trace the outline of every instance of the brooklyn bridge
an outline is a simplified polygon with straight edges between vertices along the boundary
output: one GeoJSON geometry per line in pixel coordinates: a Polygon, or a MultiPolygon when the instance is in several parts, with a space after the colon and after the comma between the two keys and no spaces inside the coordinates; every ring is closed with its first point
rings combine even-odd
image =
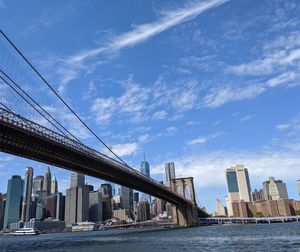
{"type": "Polygon", "coordinates": [[[137,190],[167,201],[173,205],[175,210],[174,220],[180,226],[196,226],[199,218],[208,217],[207,213],[201,208],[197,206],[194,187],[192,178],[175,179],[168,187],[151,178],[147,177],[130,166],[122,159],[107,145],[100,138],[75,111],[69,104],[53,87],[40,72],[20,50],[7,36],[4,32],[0,30],[0,124],[0,151],[33,160],[78,172],[97,178],[102,179],[137,190]],[[49,104],[54,102],[58,104],[67,111],[99,142],[104,145],[110,155],[98,151],[82,142],[79,136],[68,128],[49,108],[49,104]],[[188,197],[184,194],[186,186],[192,194],[188,197]]]}

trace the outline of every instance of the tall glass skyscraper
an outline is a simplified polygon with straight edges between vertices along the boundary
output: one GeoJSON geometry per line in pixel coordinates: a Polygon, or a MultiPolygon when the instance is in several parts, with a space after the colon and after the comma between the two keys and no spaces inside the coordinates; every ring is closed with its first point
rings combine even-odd
{"type": "Polygon", "coordinates": [[[33,168],[31,167],[27,167],[25,171],[25,179],[23,195],[22,212],[21,219],[23,222],[28,221],[29,221],[30,217],[33,217],[31,216],[30,215],[30,211],[31,199],[33,180],[33,168]]]}
{"type": "Polygon", "coordinates": [[[49,167],[48,167],[44,177],[43,186],[43,190],[46,191],[47,196],[50,195],[51,189],[51,171],[50,171],[49,167]]]}
{"type": "Polygon", "coordinates": [[[228,215],[231,216],[233,215],[232,206],[232,202],[236,201],[243,200],[247,202],[251,201],[251,189],[248,171],[243,165],[238,165],[229,168],[225,171],[227,183],[228,193],[226,198],[228,211],[228,215]]]}
{"type": "Polygon", "coordinates": [[[11,223],[18,222],[20,217],[21,202],[23,194],[24,181],[21,178],[21,176],[15,175],[8,181],[7,192],[7,198],[5,208],[5,212],[3,230],[7,229],[9,224],[11,223]]]}
{"type": "MultiPolygon", "coordinates": [[[[144,160],[144,161],[141,162],[140,169],[141,173],[148,177],[150,177],[150,167],[148,162],[144,160]]],[[[151,205],[151,196],[147,194],[143,193],[142,193],[141,197],[141,201],[145,201],[147,200],[151,205]]]]}
{"type": "Polygon", "coordinates": [[[171,179],[175,179],[176,178],[175,173],[175,166],[174,162],[169,162],[171,163],[166,163],[165,166],[166,183],[166,185],[170,187],[170,183],[171,179]]]}

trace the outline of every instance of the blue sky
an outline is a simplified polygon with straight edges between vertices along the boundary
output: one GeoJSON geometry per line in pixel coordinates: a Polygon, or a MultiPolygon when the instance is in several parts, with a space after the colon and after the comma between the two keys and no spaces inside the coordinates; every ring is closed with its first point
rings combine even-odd
{"type": "MultiPolygon", "coordinates": [[[[164,180],[164,162],[175,161],[177,176],[194,176],[198,203],[213,211],[216,198],[223,200],[226,193],[225,169],[232,165],[243,164],[248,168],[252,189],[261,187],[262,182],[271,176],[285,181],[291,198],[297,198],[296,180],[300,178],[300,37],[300,3],[296,0],[244,0],[162,1],[29,1],[0,0],[0,18],[1,28],[31,60],[59,92],[109,146],[133,167],[138,169],[144,153],[150,164],[150,172],[155,179],[164,180]]],[[[94,148],[106,152],[80,124],[59,105],[51,95],[46,95],[38,79],[26,87],[37,93],[41,103],[83,141],[94,148]]],[[[14,174],[23,174],[26,164],[35,167],[35,175],[44,174],[46,165],[0,153],[0,191],[5,192],[8,178],[14,174]]],[[[52,168],[57,177],[62,192],[69,186],[69,171],[52,168]]],[[[89,182],[98,187],[102,181],[88,177],[89,182]]]]}

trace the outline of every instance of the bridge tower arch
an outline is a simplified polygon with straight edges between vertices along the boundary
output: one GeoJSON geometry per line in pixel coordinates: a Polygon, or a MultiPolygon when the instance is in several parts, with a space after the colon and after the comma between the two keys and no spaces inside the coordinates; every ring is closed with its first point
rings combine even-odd
{"type": "Polygon", "coordinates": [[[175,191],[180,195],[190,200],[192,204],[186,205],[178,205],[173,207],[173,218],[174,222],[176,222],[179,227],[186,227],[197,226],[198,224],[198,218],[197,205],[196,201],[194,185],[193,181],[193,177],[188,177],[186,178],[182,178],[172,179],[171,182],[171,189],[175,191]]]}

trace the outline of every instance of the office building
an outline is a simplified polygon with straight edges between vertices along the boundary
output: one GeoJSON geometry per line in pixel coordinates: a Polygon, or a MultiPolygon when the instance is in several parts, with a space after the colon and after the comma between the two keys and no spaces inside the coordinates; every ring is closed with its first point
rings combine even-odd
{"type": "Polygon", "coordinates": [[[256,189],[251,193],[252,201],[255,202],[260,202],[265,200],[264,197],[263,189],[258,190],[256,189]]]}
{"type": "Polygon", "coordinates": [[[117,210],[122,208],[121,197],[120,195],[116,195],[112,197],[112,208],[113,210],[117,210]]]}
{"type": "Polygon", "coordinates": [[[51,191],[51,172],[49,168],[50,167],[48,167],[45,174],[43,184],[43,191],[45,191],[47,196],[50,195],[51,191]]]}
{"type": "Polygon", "coordinates": [[[102,209],[102,195],[100,191],[89,191],[89,221],[92,222],[97,223],[101,223],[102,221],[103,216],[102,209]]]}
{"type": "MultiPolygon", "coordinates": [[[[166,211],[166,203],[167,203],[166,201],[159,198],[156,198],[155,201],[155,211],[152,212],[156,214],[156,215],[160,215],[163,214],[164,211],[166,211]]],[[[160,181],[161,184],[164,184],[162,183],[164,182],[160,181]]]]}
{"type": "Polygon", "coordinates": [[[72,172],[71,175],[71,188],[80,187],[84,186],[85,182],[85,178],[84,174],[76,173],[77,172],[72,172]]]}
{"type": "Polygon", "coordinates": [[[132,216],[133,206],[133,189],[127,188],[129,187],[121,186],[120,188],[121,204],[122,208],[127,210],[129,216],[132,216]]]}
{"type": "Polygon", "coordinates": [[[218,199],[216,201],[216,210],[214,215],[217,216],[227,216],[227,208],[223,206],[222,202],[218,199]]]}
{"type": "Polygon", "coordinates": [[[33,168],[31,167],[27,167],[25,170],[24,189],[23,193],[22,212],[21,217],[21,221],[26,222],[24,221],[29,221],[30,218],[34,216],[30,216],[30,212],[31,198],[32,193],[33,175],[33,168]]]}
{"type": "Polygon", "coordinates": [[[263,182],[263,191],[264,199],[267,200],[273,200],[284,199],[288,199],[288,195],[287,190],[285,183],[284,184],[282,180],[275,180],[274,177],[269,177],[269,180],[263,182]]]}
{"type": "Polygon", "coordinates": [[[300,198],[300,179],[298,179],[297,182],[297,190],[299,198],[300,198]]]}
{"type": "Polygon", "coordinates": [[[166,184],[169,188],[170,187],[170,183],[171,179],[175,179],[176,178],[175,173],[175,164],[172,162],[168,163],[166,163],[165,166],[166,183],[166,184]]]}
{"type": "Polygon", "coordinates": [[[64,221],[65,217],[65,196],[60,193],[61,192],[57,193],[56,211],[56,219],[59,220],[64,221]]]}
{"type": "Polygon", "coordinates": [[[66,190],[65,213],[65,219],[66,223],[70,224],[74,223],[83,222],[88,220],[89,208],[89,191],[88,187],[84,184],[85,179],[83,174],[73,173],[71,175],[71,186],[70,188],[66,190]]]}
{"type": "Polygon", "coordinates": [[[0,195],[0,230],[4,229],[3,228],[4,217],[5,207],[5,202],[7,201],[5,201],[3,196],[1,192],[0,195]]]}
{"type": "Polygon", "coordinates": [[[150,215],[150,205],[148,201],[142,201],[137,204],[137,212],[136,221],[139,222],[150,220],[151,216],[150,215]]]}
{"type": "Polygon", "coordinates": [[[18,222],[20,219],[21,208],[22,202],[23,190],[24,186],[24,182],[21,178],[21,176],[15,175],[8,181],[7,192],[7,198],[5,207],[5,211],[3,229],[7,229],[9,224],[12,223],[18,222]]]}
{"type": "Polygon", "coordinates": [[[232,202],[236,201],[243,200],[248,202],[251,201],[251,189],[248,171],[243,165],[236,165],[236,166],[229,168],[225,171],[227,183],[228,193],[226,197],[226,200],[228,215],[231,216],[233,215],[232,206],[232,202]]]}
{"type": "Polygon", "coordinates": [[[138,203],[139,201],[139,193],[138,192],[134,192],[133,197],[133,199],[134,203],[138,203]]]}
{"type": "MultiPolygon", "coordinates": [[[[150,177],[150,167],[148,162],[144,160],[145,161],[141,162],[140,169],[141,173],[146,176],[149,177],[150,177]]],[[[145,201],[147,200],[151,205],[151,196],[145,193],[142,193],[140,201],[141,199],[141,201],[145,201]]]]}
{"type": "Polygon", "coordinates": [[[55,176],[53,174],[51,181],[51,187],[50,191],[51,195],[56,195],[58,191],[58,186],[57,181],[55,176]]]}
{"type": "Polygon", "coordinates": [[[48,196],[47,195],[45,210],[45,216],[43,217],[47,218],[56,219],[57,200],[57,195],[53,195],[55,194],[48,196]]]}
{"type": "Polygon", "coordinates": [[[33,180],[32,192],[32,196],[35,197],[37,196],[37,191],[42,191],[43,189],[43,185],[44,177],[42,176],[36,176],[33,180]]]}
{"type": "Polygon", "coordinates": [[[127,209],[120,209],[118,210],[114,210],[113,213],[113,217],[118,219],[120,220],[127,221],[129,217],[127,209]]]}
{"type": "Polygon", "coordinates": [[[104,195],[108,194],[110,197],[111,199],[113,195],[112,192],[112,185],[109,183],[103,183],[105,184],[101,184],[100,190],[102,194],[103,195],[104,195]]]}
{"type": "Polygon", "coordinates": [[[109,194],[106,194],[102,195],[102,206],[103,216],[103,220],[111,219],[113,215],[112,202],[112,198],[109,194]]]}

